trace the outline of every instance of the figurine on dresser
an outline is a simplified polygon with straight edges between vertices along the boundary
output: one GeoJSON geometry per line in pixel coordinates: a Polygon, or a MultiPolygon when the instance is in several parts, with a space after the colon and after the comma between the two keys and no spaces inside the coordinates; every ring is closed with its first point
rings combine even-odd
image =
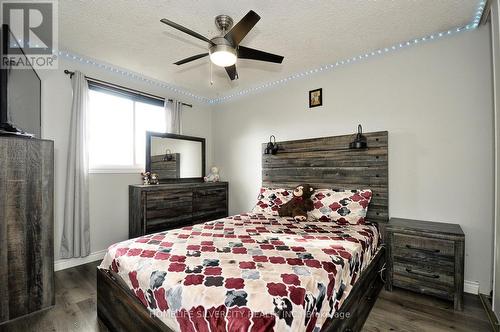
{"type": "Polygon", "coordinates": [[[143,182],[144,185],[156,185],[160,184],[159,178],[158,174],[149,172],[142,172],[141,175],[143,182]]]}
{"type": "Polygon", "coordinates": [[[212,166],[210,173],[206,176],[204,177],[204,181],[207,182],[218,182],[220,181],[220,177],[218,168],[214,166],[213,168],[212,166]]]}

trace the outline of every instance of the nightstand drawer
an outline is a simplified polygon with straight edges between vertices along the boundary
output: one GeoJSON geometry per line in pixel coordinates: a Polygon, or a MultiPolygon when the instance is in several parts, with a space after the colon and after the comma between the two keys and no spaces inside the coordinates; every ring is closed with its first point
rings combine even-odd
{"type": "Polygon", "coordinates": [[[455,252],[454,241],[425,237],[395,233],[393,234],[393,255],[397,255],[403,248],[407,254],[409,251],[411,255],[420,256],[447,256],[451,258],[454,257],[455,252]]]}
{"type": "Polygon", "coordinates": [[[424,283],[427,282],[432,284],[441,285],[445,287],[451,288],[454,284],[454,277],[453,272],[446,271],[443,269],[439,269],[432,267],[426,266],[419,264],[406,264],[395,262],[393,266],[394,280],[399,275],[408,277],[424,283]]]}
{"type": "Polygon", "coordinates": [[[438,271],[421,267],[422,266],[407,265],[396,263],[393,266],[393,285],[399,287],[430,295],[434,295],[444,299],[453,299],[454,291],[454,276],[442,271],[438,271]]]}
{"type": "Polygon", "coordinates": [[[441,256],[431,255],[426,253],[422,253],[419,251],[402,248],[393,254],[392,261],[395,263],[406,265],[412,265],[416,264],[420,266],[425,266],[432,267],[439,270],[445,271],[450,273],[455,271],[455,262],[453,258],[445,256],[441,256]]]}

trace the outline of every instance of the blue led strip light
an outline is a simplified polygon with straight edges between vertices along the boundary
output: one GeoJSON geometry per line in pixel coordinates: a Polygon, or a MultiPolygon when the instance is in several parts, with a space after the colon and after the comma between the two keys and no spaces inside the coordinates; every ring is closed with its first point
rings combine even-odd
{"type": "Polygon", "coordinates": [[[473,22],[472,20],[471,24],[473,28],[477,28],[480,22],[484,9],[485,9],[486,1],[482,0],[479,4],[479,5],[474,15],[473,22]]]}
{"type": "Polygon", "coordinates": [[[285,78],[246,89],[240,91],[229,95],[209,100],[209,104],[214,104],[221,103],[233,98],[251,93],[274,86],[317,73],[323,72],[328,70],[332,70],[340,66],[347,65],[370,57],[383,55],[383,54],[412,46],[420,43],[434,40],[464,31],[472,30],[478,27],[483,11],[484,11],[485,1],[484,0],[480,2],[474,17],[471,23],[463,27],[456,28],[403,42],[387,47],[375,50],[346,59],[340,60],[331,64],[324,65],[320,67],[291,75],[285,78]]]}
{"type": "Polygon", "coordinates": [[[486,4],[485,0],[481,0],[478,5],[471,23],[465,26],[456,28],[422,37],[403,42],[387,47],[371,51],[349,58],[337,61],[334,63],[324,65],[320,67],[293,74],[285,78],[242,90],[228,95],[212,99],[205,97],[196,95],[186,90],[161,81],[151,79],[137,73],[132,72],[107,64],[101,63],[97,61],[64,51],[60,51],[59,55],[71,60],[94,66],[111,72],[155,86],[167,89],[180,95],[184,95],[200,102],[211,104],[216,104],[221,103],[233,98],[253,93],[300,78],[334,69],[341,66],[357,62],[371,57],[383,55],[383,54],[416,45],[420,43],[431,41],[465,31],[469,31],[477,28],[479,24],[486,4]]]}
{"type": "Polygon", "coordinates": [[[113,73],[151,85],[170,90],[171,91],[180,95],[186,96],[203,103],[210,103],[210,99],[208,98],[196,95],[184,89],[168,84],[164,82],[146,77],[137,73],[132,72],[118,67],[107,64],[102,63],[98,61],[65,51],[59,51],[59,55],[73,61],[76,61],[85,64],[94,66],[101,69],[106,70],[113,73]]]}

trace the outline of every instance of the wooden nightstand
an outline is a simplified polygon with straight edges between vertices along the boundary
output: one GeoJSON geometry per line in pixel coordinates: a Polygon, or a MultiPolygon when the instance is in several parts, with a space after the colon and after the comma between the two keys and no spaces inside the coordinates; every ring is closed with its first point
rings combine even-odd
{"type": "Polygon", "coordinates": [[[460,226],[456,224],[422,221],[396,218],[392,218],[387,226],[387,258],[388,270],[386,287],[391,292],[393,286],[403,288],[453,301],[455,310],[463,310],[464,264],[464,244],[465,236],[460,226]]]}

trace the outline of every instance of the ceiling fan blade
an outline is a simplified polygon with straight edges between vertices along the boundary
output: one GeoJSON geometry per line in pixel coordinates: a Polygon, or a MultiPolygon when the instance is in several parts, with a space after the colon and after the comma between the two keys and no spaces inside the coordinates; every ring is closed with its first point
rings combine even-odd
{"type": "Polygon", "coordinates": [[[210,54],[208,53],[203,53],[201,54],[195,55],[181,60],[174,63],[176,65],[180,65],[196,60],[204,57],[210,54]]]}
{"type": "Polygon", "coordinates": [[[231,65],[233,66],[225,67],[225,69],[229,76],[231,80],[239,79],[238,78],[238,74],[236,70],[236,66],[235,65],[231,65]]]}
{"type": "Polygon", "coordinates": [[[260,19],[260,16],[251,10],[235,25],[234,25],[232,29],[225,35],[225,39],[231,42],[235,46],[237,46],[260,19]]]}
{"type": "Polygon", "coordinates": [[[209,44],[214,45],[214,43],[207,38],[198,33],[193,31],[178,24],[167,19],[160,19],[161,22],[181,31],[194,37],[209,43],[209,44]]]}
{"type": "Polygon", "coordinates": [[[237,50],[238,54],[238,58],[245,59],[249,59],[269,62],[278,63],[282,63],[284,57],[279,55],[274,54],[258,50],[242,46],[239,46],[237,50]]]}

